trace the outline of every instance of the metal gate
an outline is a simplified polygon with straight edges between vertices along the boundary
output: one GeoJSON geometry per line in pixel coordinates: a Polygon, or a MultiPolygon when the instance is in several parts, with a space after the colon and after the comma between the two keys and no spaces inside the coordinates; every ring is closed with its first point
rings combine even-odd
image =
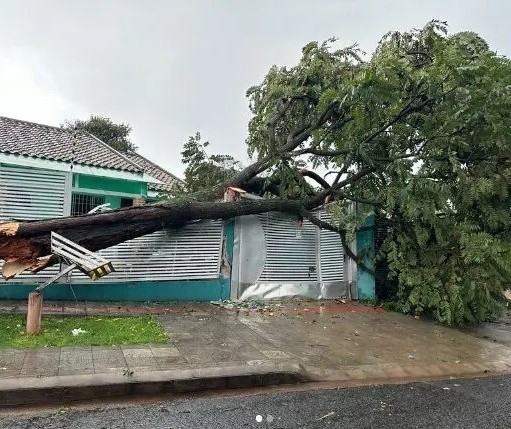
{"type": "MultiPolygon", "coordinates": [[[[338,234],[325,230],[321,230],[308,221],[297,223],[293,217],[277,213],[268,213],[256,216],[244,216],[236,219],[232,277],[231,296],[240,300],[281,298],[288,297],[327,298],[348,296],[348,287],[344,277],[344,251],[338,234]]],[[[330,219],[328,213],[324,210],[317,214],[324,220],[330,219]]]]}
{"type": "Polygon", "coordinates": [[[2,164],[0,168],[0,222],[11,219],[20,220],[33,220],[64,216],[69,214],[70,200],[70,173],[16,166],[9,166],[2,164]]]}

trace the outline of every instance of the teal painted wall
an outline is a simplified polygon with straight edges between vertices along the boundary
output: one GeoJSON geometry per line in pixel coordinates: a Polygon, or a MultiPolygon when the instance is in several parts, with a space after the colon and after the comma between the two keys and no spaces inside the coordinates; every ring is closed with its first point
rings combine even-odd
{"type": "MultiPolygon", "coordinates": [[[[108,283],[99,281],[93,284],[75,284],[71,287],[66,284],[54,284],[47,287],[44,291],[44,299],[51,300],[67,300],[74,301],[76,295],[76,300],[99,301],[139,301],[143,302],[150,301],[204,301],[224,299],[230,295],[230,282],[228,278],[215,280],[193,281],[159,282],[108,283]]],[[[19,300],[26,300],[29,293],[33,291],[37,285],[30,285],[9,284],[0,286],[0,299],[19,300]]]]}
{"type": "Polygon", "coordinates": [[[109,203],[110,204],[110,208],[115,209],[120,208],[121,206],[121,197],[117,196],[112,196],[106,195],[105,198],[105,203],[109,203]]]}
{"type": "MultiPolygon", "coordinates": [[[[374,216],[370,216],[362,228],[356,233],[357,254],[369,253],[369,256],[364,258],[364,264],[373,270],[374,270],[374,259],[373,257],[375,249],[375,243],[374,216]]],[[[357,281],[358,295],[359,299],[375,299],[375,279],[373,275],[358,267],[357,272],[357,281]]]]}

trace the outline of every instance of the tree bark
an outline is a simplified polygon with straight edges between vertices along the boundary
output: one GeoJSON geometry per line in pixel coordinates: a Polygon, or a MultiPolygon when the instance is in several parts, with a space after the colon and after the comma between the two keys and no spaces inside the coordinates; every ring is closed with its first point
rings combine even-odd
{"type": "Polygon", "coordinates": [[[303,202],[294,200],[260,199],[262,200],[246,200],[230,202],[208,202],[182,201],[128,208],[110,212],[79,216],[35,221],[0,223],[0,258],[6,260],[1,274],[8,278],[26,270],[38,271],[57,262],[56,258],[51,256],[50,234],[53,231],[92,251],[96,251],[166,228],[179,228],[190,222],[208,219],[226,219],[238,216],[276,211],[291,213],[298,215],[303,211],[303,202]]]}

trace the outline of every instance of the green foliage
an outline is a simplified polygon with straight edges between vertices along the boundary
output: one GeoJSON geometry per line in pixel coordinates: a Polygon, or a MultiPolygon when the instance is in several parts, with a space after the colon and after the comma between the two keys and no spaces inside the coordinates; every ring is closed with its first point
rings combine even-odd
{"type": "Polygon", "coordinates": [[[132,153],[136,152],[137,147],[132,143],[129,137],[132,130],[130,125],[122,123],[114,123],[110,118],[92,115],[88,120],[82,120],[66,121],[65,126],[66,128],[82,130],[88,132],[118,151],[124,153],[132,153]]]}
{"type": "MultiPolygon", "coordinates": [[[[475,33],[466,32],[450,35],[444,22],[432,21],[423,28],[404,33],[393,32],[384,36],[368,61],[364,61],[356,47],[337,49],[334,38],[322,43],[312,42],[304,47],[300,61],[293,67],[272,67],[261,84],[252,87],[247,92],[252,112],[247,143],[250,155],[269,162],[268,173],[278,177],[287,189],[298,165],[305,163],[334,172],[331,193],[338,200],[334,218],[341,229],[352,231],[363,223],[367,210],[353,210],[353,204],[372,203],[373,210],[390,221],[394,227],[382,250],[399,282],[399,299],[404,311],[416,314],[429,313],[445,324],[462,324],[482,321],[494,317],[504,304],[503,290],[511,284],[511,199],[509,191],[511,180],[511,122],[506,119],[511,109],[511,61],[491,51],[487,43],[475,33]]],[[[290,187],[304,186],[297,182],[290,187]]]]}
{"type": "Polygon", "coordinates": [[[206,152],[210,142],[202,142],[200,133],[198,131],[194,136],[190,136],[188,141],[184,145],[181,153],[183,165],[186,165],[185,174],[186,192],[192,193],[208,188],[224,181],[229,178],[241,169],[241,164],[229,155],[210,155],[206,152]]]}
{"type": "Polygon", "coordinates": [[[25,331],[25,322],[26,316],[20,315],[0,315],[0,329],[2,333],[0,337],[0,348],[26,348],[76,346],[83,345],[111,345],[134,344],[163,343],[169,340],[167,335],[155,317],[149,316],[129,316],[115,317],[111,316],[71,317],[43,316],[42,321],[43,331],[38,335],[27,335],[25,331]],[[81,329],[82,332],[77,335],[72,334],[73,329],[81,329]]]}
{"type": "Polygon", "coordinates": [[[381,303],[381,307],[388,311],[401,313],[402,311],[403,313],[403,307],[401,302],[396,300],[386,300],[381,303]]]}
{"type": "MultiPolygon", "coordinates": [[[[272,67],[261,83],[250,88],[247,93],[252,113],[247,141],[249,155],[256,158],[269,183],[273,184],[272,193],[282,198],[301,199],[307,208],[316,207],[328,196],[336,200],[330,207],[334,225],[349,242],[370,215],[376,214],[385,218],[392,227],[378,257],[388,260],[392,275],[399,280],[399,292],[395,307],[412,314],[429,314],[446,324],[474,323],[494,318],[507,304],[503,292],[511,284],[511,124],[506,118],[511,110],[511,61],[491,51],[486,41],[473,32],[448,33],[446,22],[432,21],[423,28],[404,33],[392,32],[384,36],[367,61],[356,46],[339,49],[336,39],[306,44],[298,63],[292,67],[272,67]],[[322,192],[303,179],[298,169],[308,166],[329,170],[331,189],[322,192]]],[[[194,192],[224,181],[240,170],[240,165],[232,157],[207,155],[208,142],[202,143],[199,133],[189,139],[182,152],[188,191],[194,192]]]]}

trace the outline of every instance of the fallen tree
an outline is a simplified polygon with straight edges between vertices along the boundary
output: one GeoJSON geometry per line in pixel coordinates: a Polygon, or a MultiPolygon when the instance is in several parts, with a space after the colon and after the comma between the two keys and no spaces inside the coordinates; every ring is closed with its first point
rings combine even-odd
{"type": "Polygon", "coordinates": [[[183,151],[188,191],[158,204],[78,217],[28,222],[10,222],[0,225],[0,257],[7,261],[4,274],[11,275],[25,269],[40,270],[55,262],[49,251],[49,231],[54,231],[94,251],[164,228],[177,228],[198,219],[222,219],[277,210],[306,218],[320,227],[339,232],[343,242],[371,215],[383,216],[392,228],[381,253],[398,279],[401,310],[417,314],[430,313],[445,324],[481,321],[493,316],[505,301],[503,291],[511,280],[511,192],[511,124],[502,117],[511,107],[511,61],[495,54],[478,35],[468,32],[448,35],[444,23],[433,21],[422,29],[404,33],[388,33],[367,61],[355,47],[336,49],[334,39],[321,44],[313,42],[303,48],[301,61],[294,67],[272,67],[261,84],[247,91],[253,116],[249,124],[248,152],[256,161],[244,168],[227,155],[207,156],[199,135],[190,140],[183,151]],[[230,186],[266,197],[259,200],[219,202],[230,186]],[[332,222],[326,223],[313,215],[313,209],[331,201],[332,222]]]}
{"type": "MultiPolygon", "coordinates": [[[[0,223],[0,258],[5,260],[2,273],[5,278],[10,278],[26,270],[39,271],[58,262],[57,258],[51,255],[50,233],[53,231],[92,251],[96,251],[163,229],[177,229],[193,221],[211,219],[229,219],[239,216],[277,211],[292,214],[301,219],[306,218],[320,227],[328,228],[338,232],[338,228],[326,223],[315,217],[311,210],[319,206],[321,201],[317,197],[306,200],[280,199],[263,199],[222,202],[216,201],[194,201],[197,195],[192,198],[184,198],[152,205],[133,207],[108,212],[72,217],[49,219],[39,221],[9,222],[0,223]]],[[[252,180],[245,183],[247,189],[254,190],[264,186],[261,180],[252,180]]],[[[231,179],[224,189],[232,188],[237,182],[231,179]]],[[[217,194],[212,188],[207,195],[217,198],[217,194]]]]}
{"type": "Polygon", "coordinates": [[[9,222],[0,224],[0,257],[6,261],[3,271],[4,276],[11,277],[21,270],[40,270],[58,261],[50,256],[50,233],[54,231],[92,251],[96,251],[165,228],[180,228],[190,221],[205,219],[228,219],[236,216],[274,211],[281,211],[299,214],[302,209],[301,203],[290,200],[252,200],[232,202],[185,202],[128,208],[111,212],[73,217],[27,222],[9,222]]]}

